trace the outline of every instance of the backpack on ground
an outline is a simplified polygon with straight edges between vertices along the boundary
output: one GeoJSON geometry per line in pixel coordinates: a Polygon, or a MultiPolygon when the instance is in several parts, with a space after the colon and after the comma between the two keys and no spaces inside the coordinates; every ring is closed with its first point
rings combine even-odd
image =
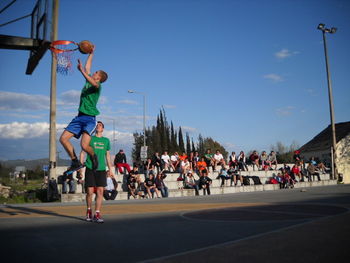
{"type": "Polygon", "coordinates": [[[259,177],[257,176],[251,176],[252,180],[254,181],[254,185],[261,185],[262,184],[259,177]]]}
{"type": "Polygon", "coordinates": [[[250,183],[249,176],[243,176],[243,185],[250,185],[250,183]]]}

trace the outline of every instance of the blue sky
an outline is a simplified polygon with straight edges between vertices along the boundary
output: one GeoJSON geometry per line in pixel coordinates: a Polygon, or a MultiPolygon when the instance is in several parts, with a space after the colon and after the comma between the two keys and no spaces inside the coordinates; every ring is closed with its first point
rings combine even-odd
{"type": "MultiPolygon", "coordinates": [[[[77,1],[60,0],[58,39],[78,41],[88,39],[97,46],[92,70],[102,69],[109,73],[109,80],[104,84],[99,107],[101,114],[98,118],[106,123],[106,135],[112,139],[114,119],[116,130],[116,149],[123,148],[130,150],[133,142],[132,133],[142,130],[142,95],[126,93],[130,89],[146,93],[147,105],[147,126],[154,125],[161,106],[165,108],[168,120],[172,120],[175,126],[180,126],[194,138],[200,133],[206,137],[211,137],[223,144],[228,151],[269,150],[278,140],[288,146],[295,141],[301,146],[330,124],[324,52],[321,31],[316,29],[320,22],[339,28],[336,34],[327,36],[335,109],[336,122],[350,121],[350,91],[349,87],[350,59],[350,2],[345,0],[268,1],[188,0],[123,0],[77,1]]],[[[0,90],[0,159],[39,158],[48,156],[48,134],[51,54],[47,53],[31,76],[25,75],[28,51],[0,50],[0,73],[2,84],[0,90]]],[[[84,81],[74,66],[74,72],[67,76],[58,75],[57,86],[58,105],[57,124],[60,134],[65,125],[76,115],[80,92],[84,81]]],[[[31,12],[35,1],[20,0],[0,15],[0,24],[31,12]]],[[[29,19],[0,28],[0,34],[29,36],[29,19]]],[[[86,59],[85,55],[75,53],[74,64],[77,58],[86,59]]],[[[65,157],[63,150],[59,145],[60,156],[65,157]]]]}

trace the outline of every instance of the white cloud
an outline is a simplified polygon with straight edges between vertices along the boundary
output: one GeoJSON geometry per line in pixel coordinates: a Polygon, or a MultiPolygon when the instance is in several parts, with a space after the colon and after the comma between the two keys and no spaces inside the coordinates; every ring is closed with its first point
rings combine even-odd
{"type": "Polygon", "coordinates": [[[192,127],[185,126],[181,126],[182,130],[182,131],[186,133],[186,132],[193,133],[197,132],[197,129],[192,127]]]}
{"type": "Polygon", "coordinates": [[[39,110],[48,110],[49,108],[49,98],[48,96],[38,95],[32,95],[23,93],[19,93],[9,92],[0,91],[0,110],[10,110],[18,112],[26,111],[39,110]]]}
{"type": "MultiPolygon", "coordinates": [[[[11,122],[13,123],[4,124],[0,124],[0,139],[16,139],[31,138],[35,138],[43,136],[48,134],[49,132],[49,123],[45,122],[28,123],[24,122],[11,122]]],[[[66,125],[64,125],[56,124],[58,131],[62,131],[63,129],[66,125]]]]}
{"type": "Polygon", "coordinates": [[[166,109],[174,109],[177,107],[174,105],[166,105],[166,104],[162,106],[166,109]]]}
{"type": "Polygon", "coordinates": [[[264,75],[263,78],[271,80],[274,82],[280,82],[284,81],[283,77],[279,75],[272,73],[270,74],[264,75]]]}
{"type": "Polygon", "coordinates": [[[79,104],[80,96],[81,92],[77,90],[68,90],[70,91],[63,92],[60,96],[60,97],[62,100],[60,103],[63,105],[77,105],[79,104]]]}
{"type": "Polygon", "coordinates": [[[124,99],[126,100],[118,100],[117,103],[121,104],[136,105],[138,104],[138,102],[133,100],[128,100],[124,99]]]}
{"type": "Polygon", "coordinates": [[[295,51],[291,51],[287,49],[283,49],[279,51],[274,54],[277,58],[282,59],[284,59],[293,55],[299,54],[301,52],[295,51]]]}
{"type": "Polygon", "coordinates": [[[292,114],[292,111],[296,108],[292,106],[287,106],[285,107],[276,109],[276,111],[277,115],[282,116],[288,116],[292,114]]]}

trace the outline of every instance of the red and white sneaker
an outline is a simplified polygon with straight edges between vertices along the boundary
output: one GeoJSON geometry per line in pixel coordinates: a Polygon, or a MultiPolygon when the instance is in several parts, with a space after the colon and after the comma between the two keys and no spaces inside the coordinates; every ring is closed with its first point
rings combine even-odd
{"type": "Polygon", "coordinates": [[[89,222],[92,222],[93,218],[92,217],[92,213],[91,209],[87,209],[86,215],[86,219],[85,220],[89,222]]]}
{"type": "Polygon", "coordinates": [[[93,221],[97,223],[104,223],[104,220],[102,218],[100,213],[98,212],[96,212],[94,216],[93,221]]]}

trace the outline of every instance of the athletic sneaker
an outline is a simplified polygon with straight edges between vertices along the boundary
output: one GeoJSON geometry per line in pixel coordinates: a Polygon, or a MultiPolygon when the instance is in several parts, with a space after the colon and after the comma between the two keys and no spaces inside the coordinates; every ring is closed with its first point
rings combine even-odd
{"type": "Polygon", "coordinates": [[[87,209],[86,215],[86,219],[85,220],[89,222],[92,222],[93,217],[92,219],[92,213],[91,209],[87,209]]]}
{"type": "Polygon", "coordinates": [[[73,172],[78,170],[82,168],[83,167],[85,166],[79,162],[81,161],[77,160],[79,159],[75,159],[71,161],[71,165],[68,170],[63,173],[66,175],[68,175],[73,173],[73,172]]]}
{"type": "Polygon", "coordinates": [[[95,154],[91,157],[92,163],[92,170],[96,171],[98,168],[98,158],[96,154],[95,154]]]}
{"type": "Polygon", "coordinates": [[[104,223],[104,221],[101,216],[99,212],[96,212],[94,216],[93,221],[97,223],[104,223]]]}

